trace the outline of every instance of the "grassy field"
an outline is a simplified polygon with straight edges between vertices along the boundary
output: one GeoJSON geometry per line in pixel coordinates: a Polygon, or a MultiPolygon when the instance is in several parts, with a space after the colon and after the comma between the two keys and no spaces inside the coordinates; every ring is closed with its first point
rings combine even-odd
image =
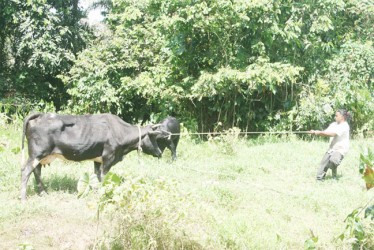
{"type": "MultiPolygon", "coordinates": [[[[136,152],[129,153],[121,163],[114,166],[111,171],[121,176],[141,176],[151,179],[175,180],[178,188],[182,193],[187,194],[191,202],[185,209],[192,209],[185,220],[191,220],[183,229],[190,239],[197,243],[195,248],[210,249],[304,249],[304,242],[314,234],[318,239],[316,245],[317,249],[352,249],[349,243],[334,240],[337,236],[343,232],[345,227],[344,219],[352,210],[364,205],[372,198],[373,192],[367,192],[358,170],[359,154],[364,146],[374,148],[374,140],[352,140],[350,151],[338,169],[339,180],[332,180],[330,171],[325,182],[317,183],[315,177],[319,162],[328,145],[326,141],[312,140],[308,141],[286,138],[275,140],[241,140],[234,143],[195,142],[182,137],[178,150],[179,159],[174,163],[170,163],[170,153],[166,152],[162,160],[142,155],[140,164],[136,152]]],[[[94,192],[85,198],[77,199],[77,181],[84,172],[93,173],[93,162],[68,163],[57,160],[42,170],[43,179],[50,194],[41,197],[36,194],[33,186],[34,176],[30,178],[27,204],[22,204],[19,199],[20,173],[20,153],[21,129],[12,127],[0,127],[0,249],[17,249],[21,246],[38,249],[89,249],[94,247],[96,242],[114,227],[110,219],[102,216],[99,223],[97,217],[97,201],[99,194],[94,192]]]]}

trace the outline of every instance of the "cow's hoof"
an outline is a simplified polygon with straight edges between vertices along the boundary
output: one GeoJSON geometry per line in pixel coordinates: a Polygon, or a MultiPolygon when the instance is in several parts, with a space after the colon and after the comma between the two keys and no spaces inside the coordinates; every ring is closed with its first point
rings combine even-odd
{"type": "Polygon", "coordinates": [[[40,198],[41,197],[44,197],[48,195],[48,193],[47,192],[43,190],[43,191],[39,193],[40,198]]]}

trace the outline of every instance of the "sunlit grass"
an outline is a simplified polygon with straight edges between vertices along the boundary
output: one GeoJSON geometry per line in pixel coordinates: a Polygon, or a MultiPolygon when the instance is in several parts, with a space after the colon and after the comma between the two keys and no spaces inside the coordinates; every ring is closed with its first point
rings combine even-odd
{"type": "MultiPolygon", "coordinates": [[[[319,162],[327,147],[327,142],[314,140],[308,141],[285,138],[269,142],[257,140],[240,140],[230,146],[234,149],[232,154],[224,154],[219,148],[223,145],[212,142],[197,143],[182,138],[178,151],[178,160],[172,164],[170,154],[167,150],[161,160],[143,155],[138,158],[137,152],[129,153],[121,163],[114,166],[111,171],[124,176],[143,176],[149,178],[159,178],[176,180],[180,189],[191,197],[196,204],[190,220],[200,221],[205,232],[195,239],[203,248],[214,249],[303,249],[305,240],[311,237],[311,232],[318,237],[317,247],[324,249],[350,248],[350,245],[334,240],[345,228],[344,219],[352,210],[365,204],[372,196],[374,192],[367,192],[358,171],[359,154],[364,146],[374,147],[373,140],[353,140],[351,149],[338,169],[339,181],[332,180],[330,171],[325,182],[317,183],[315,177],[319,162]]],[[[42,170],[42,177],[50,195],[42,197],[37,196],[33,183],[35,177],[31,176],[28,191],[29,201],[24,205],[18,200],[20,175],[20,154],[11,150],[20,146],[21,131],[13,128],[0,130],[0,143],[6,146],[1,155],[0,163],[2,167],[0,171],[1,190],[0,197],[0,247],[14,248],[21,243],[29,243],[36,248],[55,247],[63,242],[73,248],[89,248],[101,234],[101,229],[96,233],[97,223],[95,205],[96,194],[80,200],[77,196],[76,185],[81,175],[86,172],[93,173],[93,162],[69,163],[57,160],[42,170]],[[85,232],[80,241],[75,234],[80,230],[85,232]],[[56,228],[60,228],[56,234],[52,233],[56,228]]],[[[194,228],[186,228],[187,232],[193,232],[194,228]]]]}

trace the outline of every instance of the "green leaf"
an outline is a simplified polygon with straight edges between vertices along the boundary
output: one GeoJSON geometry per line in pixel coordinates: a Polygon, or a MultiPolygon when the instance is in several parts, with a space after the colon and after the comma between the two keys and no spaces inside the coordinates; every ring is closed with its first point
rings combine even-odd
{"type": "Polygon", "coordinates": [[[359,166],[359,172],[360,174],[364,174],[365,166],[364,162],[362,161],[360,161],[359,166]]]}
{"type": "Polygon", "coordinates": [[[365,218],[370,217],[371,220],[374,220],[374,205],[372,205],[370,206],[365,209],[365,216],[364,216],[365,218]]]}
{"type": "Polygon", "coordinates": [[[305,241],[304,245],[304,249],[309,250],[316,249],[316,244],[318,241],[318,237],[314,235],[313,231],[310,228],[310,231],[311,237],[305,241]]]}
{"type": "Polygon", "coordinates": [[[119,186],[121,183],[121,177],[114,173],[109,172],[109,173],[106,174],[103,181],[103,186],[105,186],[109,184],[116,184],[114,185],[119,186]]]}
{"type": "Polygon", "coordinates": [[[311,250],[316,249],[315,242],[312,238],[310,238],[306,240],[304,244],[304,249],[307,250],[311,250]]]}
{"type": "Polygon", "coordinates": [[[360,163],[366,164],[368,166],[372,166],[373,164],[371,158],[370,160],[370,155],[368,154],[369,155],[360,154],[360,163]]]}
{"type": "Polygon", "coordinates": [[[97,176],[94,174],[89,175],[88,173],[84,173],[80,178],[77,185],[78,194],[78,198],[82,198],[88,195],[90,191],[91,190],[99,185],[98,184],[97,176]]]}
{"type": "Polygon", "coordinates": [[[356,237],[359,241],[362,241],[363,240],[365,236],[365,232],[363,226],[361,222],[356,222],[354,225],[354,233],[356,237]]]}
{"type": "Polygon", "coordinates": [[[340,239],[342,242],[345,238],[345,234],[343,233],[337,237],[339,238],[337,239],[340,239]]]}
{"type": "Polygon", "coordinates": [[[20,147],[14,147],[16,148],[12,148],[11,151],[12,153],[17,154],[20,152],[20,147]]]}
{"type": "Polygon", "coordinates": [[[354,219],[358,213],[358,209],[353,210],[349,215],[348,215],[344,221],[345,222],[349,219],[354,219]]]}

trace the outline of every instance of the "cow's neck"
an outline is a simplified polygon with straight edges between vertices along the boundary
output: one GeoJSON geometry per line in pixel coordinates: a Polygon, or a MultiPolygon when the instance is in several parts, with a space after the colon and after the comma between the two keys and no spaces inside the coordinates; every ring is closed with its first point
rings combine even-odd
{"type": "Polygon", "coordinates": [[[147,134],[147,132],[145,128],[140,128],[140,133],[139,131],[139,127],[137,126],[132,126],[132,127],[128,129],[130,130],[129,137],[126,138],[123,146],[125,147],[125,154],[134,150],[138,150],[139,146],[141,145],[141,141],[147,134]]]}

